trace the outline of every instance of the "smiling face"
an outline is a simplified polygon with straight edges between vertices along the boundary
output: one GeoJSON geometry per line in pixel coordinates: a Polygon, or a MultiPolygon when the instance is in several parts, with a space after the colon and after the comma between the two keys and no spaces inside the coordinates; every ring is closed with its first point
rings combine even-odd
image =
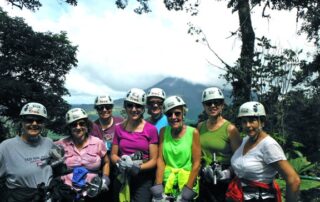
{"type": "Polygon", "coordinates": [[[165,115],[167,116],[169,125],[173,128],[171,129],[178,129],[182,127],[184,122],[183,121],[183,108],[182,106],[178,106],[168,111],[165,115]]]}
{"type": "Polygon", "coordinates": [[[264,125],[264,123],[258,118],[260,117],[250,116],[248,117],[242,117],[241,120],[241,125],[245,134],[249,136],[250,139],[255,140],[256,140],[258,136],[262,130],[262,128],[264,125]]]}
{"type": "Polygon", "coordinates": [[[69,125],[72,137],[74,139],[78,142],[82,142],[87,138],[88,134],[88,127],[86,119],[81,119],[73,122],[69,125]]]}
{"type": "Polygon", "coordinates": [[[125,109],[128,116],[128,119],[133,120],[137,120],[141,118],[144,112],[144,106],[142,105],[131,102],[127,102],[129,101],[125,102],[125,109]]]}
{"type": "Polygon", "coordinates": [[[44,124],[45,120],[43,117],[34,115],[27,115],[22,118],[22,125],[23,135],[25,135],[29,137],[37,137],[41,133],[44,128],[44,124]]]}
{"type": "Polygon", "coordinates": [[[95,107],[98,113],[100,119],[105,119],[105,120],[110,118],[112,115],[112,113],[113,105],[109,104],[104,104],[106,105],[99,105],[95,107]]]}
{"type": "Polygon", "coordinates": [[[148,109],[148,115],[149,113],[152,117],[156,117],[162,114],[162,112],[163,100],[159,98],[155,97],[150,97],[152,98],[149,98],[147,103],[148,109]]]}
{"type": "Polygon", "coordinates": [[[222,99],[213,99],[211,100],[210,100],[203,102],[203,106],[205,110],[205,111],[209,117],[215,117],[219,116],[222,112],[224,104],[224,100],[222,99]]]}

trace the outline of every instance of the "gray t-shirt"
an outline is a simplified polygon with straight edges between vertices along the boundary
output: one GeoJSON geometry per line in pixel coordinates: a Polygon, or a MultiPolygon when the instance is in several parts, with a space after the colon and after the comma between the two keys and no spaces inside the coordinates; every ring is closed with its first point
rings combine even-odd
{"type": "Polygon", "coordinates": [[[35,145],[29,144],[21,139],[18,135],[16,137],[6,140],[0,144],[0,177],[6,177],[6,186],[11,189],[20,187],[21,188],[37,188],[37,185],[43,182],[48,185],[50,181],[50,177],[52,176],[52,170],[51,166],[46,163],[49,157],[49,151],[52,147],[53,143],[51,139],[43,137],[41,137],[40,141],[35,145]]]}

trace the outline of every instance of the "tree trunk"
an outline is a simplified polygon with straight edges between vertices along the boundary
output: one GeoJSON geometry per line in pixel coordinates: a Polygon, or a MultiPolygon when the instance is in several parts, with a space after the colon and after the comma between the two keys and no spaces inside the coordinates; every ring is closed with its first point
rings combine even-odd
{"type": "Polygon", "coordinates": [[[252,25],[251,18],[249,0],[238,0],[238,11],[240,27],[241,34],[242,40],[242,45],[240,57],[239,62],[240,66],[239,67],[238,75],[234,75],[237,80],[232,83],[233,87],[234,105],[236,107],[247,101],[251,100],[251,92],[252,70],[254,52],[255,34],[252,25]]]}

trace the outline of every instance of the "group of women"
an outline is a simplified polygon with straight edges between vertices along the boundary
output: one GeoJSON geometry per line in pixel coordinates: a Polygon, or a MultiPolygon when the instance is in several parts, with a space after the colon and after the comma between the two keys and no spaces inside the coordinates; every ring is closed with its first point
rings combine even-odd
{"type": "Polygon", "coordinates": [[[94,198],[84,197],[85,201],[109,201],[154,202],[177,201],[181,202],[194,201],[281,201],[281,195],[280,190],[274,180],[277,172],[286,180],[286,201],[298,201],[300,178],[287,161],[283,151],[279,144],[263,130],[266,119],[265,109],[260,102],[247,102],[240,107],[238,116],[240,120],[243,132],[246,136],[242,139],[236,127],[222,116],[224,104],[224,96],[220,88],[212,87],[204,90],[202,96],[202,102],[204,110],[208,118],[198,124],[196,128],[187,125],[184,121],[188,109],[186,104],[180,96],[173,96],[167,97],[162,89],[155,88],[146,93],[141,89],[133,88],[127,92],[123,105],[127,117],[123,120],[112,115],[113,102],[110,96],[98,96],[94,103],[99,117],[93,124],[89,119],[87,114],[83,109],[77,108],[69,110],[66,115],[66,132],[69,136],[54,143],[48,139],[40,136],[47,114],[44,106],[38,103],[29,103],[23,107],[20,114],[22,122],[19,136],[5,141],[0,144],[0,177],[5,178],[6,193],[4,198],[6,202],[21,201],[31,201],[37,189],[37,185],[41,183],[50,184],[52,169],[48,160],[50,156],[50,148],[60,144],[64,149],[64,155],[63,159],[68,169],[73,171],[61,176],[62,181],[70,187],[74,187],[86,181],[90,182],[97,175],[103,176],[101,186],[104,191],[94,198]],[[144,114],[146,107],[150,116],[149,120],[144,119],[144,114]]]}

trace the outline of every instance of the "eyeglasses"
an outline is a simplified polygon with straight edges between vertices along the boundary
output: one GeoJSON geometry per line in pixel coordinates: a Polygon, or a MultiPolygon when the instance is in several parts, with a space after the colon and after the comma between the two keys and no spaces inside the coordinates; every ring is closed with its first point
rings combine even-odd
{"type": "Polygon", "coordinates": [[[23,119],[23,122],[27,124],[31,124],[35,122],[38,124],[43,124],[45,120],[42,118],[31,117],[27,117],[23,119]]]}
{"type": "Polygon", "coordinates": [[[95,107],[97,109],[95,110],[101,111],[105,110],[103,109],[109,110],[113,109],[113,105],[99,105],[95,107]]]}
{"type": "Polygon", "coordinates": [[[180,111],[176,111],[174,112],[167,112],[165,115],[168,117],[172,117],[173,113],[175,116],[176,117],[181,116],[182,112],[180,111]]]}
{"type": "Polygon", "coordinates": [[[125,106],[127,107],[125,108],[132,109],[134,107],[137,109],[142,109],[143,107],[143,105],[133,103],[129,102],[127,102],[125,106]]]}
{"type": "Polygon", "coordinates": [[[151,106],[158,105],[158,106],[162,106],[163,104],[163,102],[161,101],[148,101],[148,103],[147,104],[151,106]]]}
{"type": "Polygon", "coordinates": [[[215,106],[221,106],[223,104],[223,100],[210,100],[203,103],[205,104],[203,105],[207,105],[205,106],[210,107],[214,105],[215,106]]]}
{"type": "Polygon", "coordinates": [[[69,125],[73,128],[75,128],[79,125],[81,127],[82,127],[86,126],[86,122],[84,121],[76,121],[72,123],[69,125]]]}

